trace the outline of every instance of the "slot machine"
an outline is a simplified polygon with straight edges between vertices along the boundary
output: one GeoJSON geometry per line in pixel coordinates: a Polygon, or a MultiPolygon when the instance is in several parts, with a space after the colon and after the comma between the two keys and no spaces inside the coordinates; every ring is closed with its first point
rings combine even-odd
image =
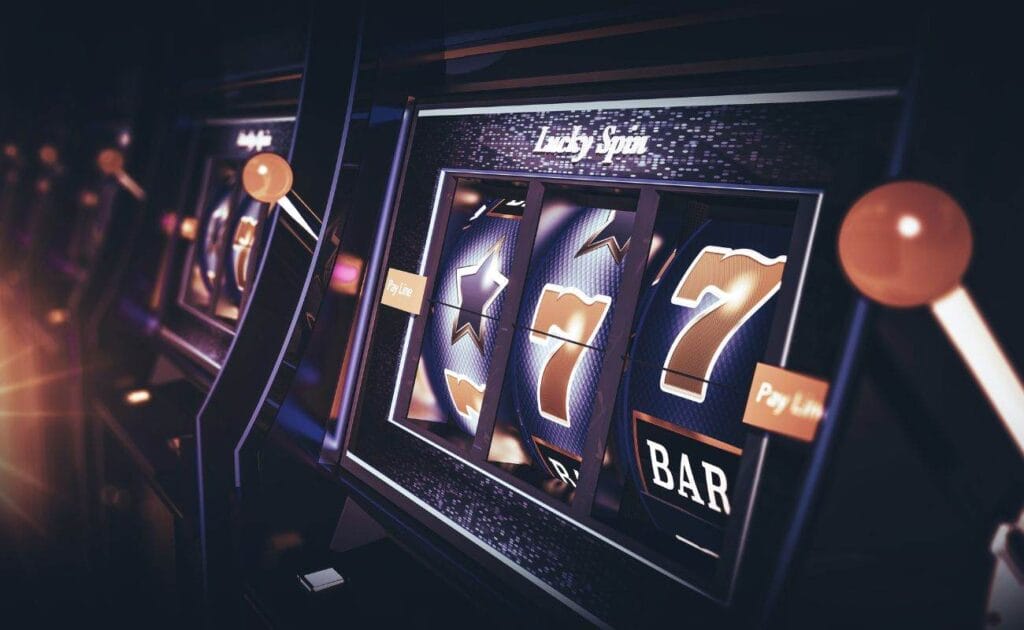
{"type": "MultiPolygon", "coordinates": [[[[934,597],[968,563],[972,577],[987,573],[991,559],[977,532],[942,519],[944,531],[913,550],[915,514],[934,495],[890,491],[937,472],[943,452],[977,463],[982,444],[999,444],[995,434],[953,447],[943,414],[941,436],[922,439],[920,425],[934,420],[907,392],[881,386],[893,357],[877,340],[924,333],[917,316],[872,311],[851,287],[839,266],[836,245],[843,216],[868,189],[899,177],[950,178],[910,143],[915,124],[917,98],[945,93],[942,77],[920,84],[921,59],[952,25],[928,31],[913,12],[893,11],[884,20],[856,11],[794,13],[754,8],[695,11],[555,8],[528,18],[495,18],[466,6],[399,15],[369,7],[346,145],[336,171],[357,178],[351,198],[336,198],[337,256],[324,259],[323,291],[306,294],[309,344],[276,375],[247,426],[231,434],[234,500],[222,501],[221,514],[235,513],[219,545],[239,550],[225,578],[270,625],[350,618],[390,620],[398,600],[424,618],[470,623],[625,626],[819,626],[842,615],[852,624],[912,619],[925,625],[970,624],[982,619],[977,589],[934,597]],[[394,574],[416,574],[420,563],[434,571],[425,603],[394,574]],[[885,453],[892,470],[871,469],[871,452],[885,453]],[[880,508],[844,501],[844,490],[861,501],[877,493],[880,508]],[[386,579],[365,570],[376,562],[394,569],[386,579]],[[893,589],[862,601],[872,582],[893,589]],[[857,526],[875,523],[880,541],[857,526]]],[[[1019,464],[1001,444],[989,452],[1012,473],[976,495],[988,521],[1019,509],[1019,464]]],[[[969,394],[959,408],[988,409],[969,394]]],[[[904,344],[898,362],[920,364],[904,344]]]]}
{"type": "Polygon", "coordinates": [[[144,136],[150,151],[144,172],[129,173],[124,153],[103,146],[95,159],[105,184],[123,197],[112,222],[121,247],[107,249],[108,277],[93,290],[94,311],[84,318],[86,399],[93,422],[89,445],[91,489],[99,505],[92,523],[97,568],[107,577],[99,595],[119,621],[143,614],[161,616],[166,624],[196,623],[208,613],[204,550],[205,526],[201,481],[214,475],[201,449],[216,441],[212,430],[197,441],[198,419],[226,397],[241,395],[230,383],[234,372],[245,374],[244,393],[261,387],[259,372],[277,365],[273,340],[287,324],[281,318],[292,306],[281,288],[304,277],[317,244],[332,180],[315,167],[294,168],[298,209],[282,210],[280,205],[249,195],[243,184],[244,167],[255,154],[277,153],[301,166],[307,153],[337,154],[343,110],[308,81],[306,61],[310,8],[303,4],[278,15],[266,7],[215,22],[185,63],[176,57],[157,94],[174,94],[174,100],[156,110],[144,136]],[[304,98],[318,95],[308,107],[304,98]]]}
{"type": "MultiPolygon", "coordinates": [[[[235,145],[239,135],[254,127],[273,132],[285,147],[290,143],[294,116],[231,119],[211,124],[200,118],[179,131],[196,149],[180,155],[190,168],[169,169],[170,184],[182,187],[170,197],[181,211],[155,211],[148,203],[146,221],[137,221],[128,254],[121,257],[126,267],[114,291],[107,288],[93,321],[86,324],[92,342],[86,351],[87,362],[102,366],[88,374],[87,393],[90,411],[98,417],[92,442],[97,492],[103,506],[97,525],[108,548],[99,553],[116,566],[107,568],[112,575],[124,575],[115,563],[136,563],[139,549],[123,542],[125,530],[140,526],[153,539],[134,543],[156,558],[146,558],[149,579],[170,585],[195,570],[188,555],[195,526],[194,418],[224,361],[244,307],[245,289],[259,257],[259,223],[267,223],[270,209],[242,196],[239,171],[249,149],[235,145]]],[[[182,610],[172,597],[161,604],[176,612],[182,610]]],[[[156,193],[151,204],[167,202],[156,193]]],[[[194,578],[181,580],[184,585],[196,582],[194,578]]]]}
{"type": "MultiPolygon", "coordinates": [[[[68,185],[59,203],[59,215],[47,218],[48,234],[39,236],[39,246],[42,251],[29,274],[31,309],[36,321],[58,328],[70,320],[78,320],[90,311],[85,295],[90,294],[90,283],[99,282],[102,275],[100,264],[108,245],[108,238],[115,230],[111,224],[119,203],[128,204],[120,198],[123,192],[137,204],[145,200],[145,192],[126,170],[125,159],[132,154],[132,123],[126,118],[91,121],[79,135],[68,185]],[[120,165],[121,178],[128,184],[128,188],[114,177],[102,172],[96,162],[101,154],[106,157],[116,155],[120,165]]],[[[118,244],[110,243],[110,248],[115,249],[118,244]]]]}
{"type": "MultiPolygon", "coordinates": [[[[147,147],[135,147],[135,136],[140,132],[144,137],[152,122],[148,117],[138,116],[129,121],[122,119],[94,122],[88,126],[90,139],[83,159],[89,166],[78,181],[79,185],[72,202],[76,209],[73,227],[60,249],[51,257],[57,270],[63,277],[52,284],[50,299],[41,306],[47,320],[56,319],[52,314],[65,308],[73,320],[85,323],[94,315],[97,301],[107,286],[106,270],[116,266],[127,247],[126,233],[134,223],[130,218],[143,211],[147,193],[136,178],[144,162],[139,153],[144,153],[147,147]]],[[[156,110],[153,117],[159,118],[160,110],[156,110]]],[[[139,102],[146,103],[146,97],[140,97],[139,102]]]]}
{"type": "MultiPolygon", "coordinates": [[[[810,374],[827,375],[841,347],[841,301],[840,278],[827,276],[832,252],[816,238],[832,229],[853,196],[883,176],[897,136],[907,59],[899,53],[864,52],[862,75],[842,84],[822,80],[833,63],[826,54],[791,74],[784,90],[752,88],[737,75],[701,92],[699,70],[649,58],[652,39],[696,44],[691,24],[668,19],[622,29],[571,34],[549,55],[571,87],[559,96],[515,72],[515,55],[544,55],[545,51],[511,45],[490,70],[501,78],[458,76],[467,86],[426,89],[404,113],[406,141],[384,220],[394,238],[379,260],[377,283],[367,313],[360,379],[353,386],[340,464],[343,471],[410,511],[477,561],[513,578],[523,595],[542,593],[555,616],[573,614],[598,625],[649,625],[680,605],[703,624],[742,609],[744,562],[771,549],[771,512],[785,512],[803,456],[800,430],[781,435],[744,422],[748,390],[760,363],[810,374]],[[666,71],[637,84],[641,70],[574,68],[571,61],[600,46],[606,64],[655,66],[666,71]],[[509,86],[499,94],[476,85],[509,86]],[[881,76],[878,55],[889,56],[881,76]]],[[[708,39],[716,29],[743,29],[744,16],[702,26],[708,39]]],[[[466,67],[481,50],[444,53],[466,67]]]]}

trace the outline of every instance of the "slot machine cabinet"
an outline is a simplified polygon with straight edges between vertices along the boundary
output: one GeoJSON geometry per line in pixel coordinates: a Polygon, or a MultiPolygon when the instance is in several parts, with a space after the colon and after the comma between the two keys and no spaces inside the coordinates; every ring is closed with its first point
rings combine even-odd
{"type": "MultiPolygon", "coordinates": [[[[811,626],[825,615],[859,626],[895,618],[917,620],[919,611],[935,610],[935,625],[954,627],[1013,627],[1019,620],[986,613],[993,568],[993,534],[999,525],[1017,518],[1024,495],[1024,467],[998,416],[928,308],[892,308],[867,303],[859,372],[835,445],[834,469],[822,479],[820,503],[796,557],[798,565],[776,610],[775,625],[811,626]],[[856,589],[858,584],[870,584],[870,592],[898,592],[899,604],[886,597],[843,598],[842,592],[856,589]],[[942,584],[956,584],[952,593],[942,584]]],[[[1021,216],[1008,209],[1021,203],[1020,191],[1002,186],[1016,167],[1008,138],[1021,136],[1020,122],[1010,112],[1021,96],[1021,82],[998,78],[1013,75],[1005,54],[1010,40],[1006,27],[981,15],[959,20],[953,11],[934,11],[928,16],[912,124],[899,177],[938,185],[962,205],[970,222],[975,249],[963,281],[1019,375],[1024,346],[1013,314],[1021,300],[1006,294],[997,270],[1012,262],[1011,235],[1019,231],[1021,216]],[[956,32],[957,46],[941,44],[956,32]]]]}
{"type": "MultiPolygon", "coordinates": [[[[357,76],[363,76],[366,57],[360,57],[363,19],[359,9],[318,5],[312,24],[300,116],[317,124],[300,130],[289,159],[295,178],[289,196],[311,213],[308,218],[313,233],[289,226],[293,240],[284,240],[278,250],[268,252],[246,324],[252,330],[247,337],[243,331],[232,348],[232,355],[246,358],[225,368],[219,377],[218,388],[209,398],[197,418],[202,496],[204,588],[212,613],[223,623],[237,623],[239,619],[264,618],[273,613],[255,604],[239,583],[237,551],[241,542],[234,536],[245,516],[242,502],[254,493],[248,485],[242,494],[235,483],[263,465],[240,450],[242,443],[255,444],[263,442],[281,402],[279,396],[301,375],[297,374],[298,361],[308,347],[322,297],[332,283],[330,273],[349,206],[360,153],[365,147],[365,121],[360,121],[353,99],[357,76]],[[249,359],[258,355],[268,356],[269,361],[256,363],[249,359]],[[254,388],[254,381],[266,385],[254,388]]],[[[307,436],[319,445],[319,437],[307,436]]],[[[293,498],[304,502],[302,494],[293,498]]]]}
{"type": "MultiPolygon", "coordinates": [[[[306,144],[301,138],[339,138],[332,125],[337,116],[312,108],[314,115],[299,126],[298,112],[303,93],[309,6],[298,6],[283,16],[251,11],[216,24],[184,68],[176,65],[161,93],[175,96],[150,129],[146,167],[138,176],[146,192],[146,203],[119,205],[124,250],[110,252],[117,274],[94,292],[95,312],[83,323],[86,339],[86,400],[94,421],[90,443],[92,490],[99,507],[94,521],[97,566],[109,580],[99,597],[119,604],[109,610],[119,618],[157,610],[170,623],[193,623],[205,616],[200,475],[196,419],[223,392],[233,360],[244,365],[247,388],[261,388],[253,369],[277,364],[265,341],[274,335],[275,314],[288,306],[277,289],[278,301],[258,303],[256,288],[264,284],[277,286],[305,273],[312,244],[295,222],[270,204],[255,202],[242,187],[241,170],[250,156],[264,150],[290,155],[306,144]]],[[[304,197],[313,204],[331,180],[300,173],[296,178],[304,197]]]]}
{"type": "MultiPolygon", "coordinates": [[[[303,366],[340,376],[336,396],[302,400],[301,383],[286,395],[266,441],[242,470],[240,488],[266,487],[274,460],[307,460],[405,546],[467,591],[495,602],[531,602],[519,611],[546,621],[630,626],[685,619],[698,624],[756,624],[780,577],[777,564],[815,446],[740,423],[755,362],[767,362],[844,385],[851,379],[848,326],[854,297],[836,265],[835,236],[844,211],[868,187],[904,172],[902,151],[911,120],[917,20],[899,13],[883,25],[857,14],[710,11],[682,16],[605,14],[474,33],[469,9],[458,17],[459,33],[425,33],[394,48],[373,81],[360,82],[355,102],[369,102],[368,156],[360,169],[361,192],[355,208],[381,210],[373,247],[341,242],[336,271],[358,260],[363,281],[357,310],[347,312],[342,292],[327,295],[312,335],[336,347],[307,354],[303,366]],[[692,280],[730,259],[760,269],[754,276],[768,288],[752,314],[722,344],[705,346],[703,372],[672,359],[706,307],[731,291],[692,280]],[[408,313],[381,302],[411,291],[424,299],[408,313]],[[580,369],[555,368],[557,389],[543,375],[558,356],[580,369]],[[324,430],[320,453],[308,445],[324,430]],[[580,268],[596,252],[607,260],[580,268]]],[[[964,619],[965,598],[951,598],[924,611],[882,601],[891,616],[964,619]]],[[[265,539],[256,536],[245,549],[255,557],[265,539]]],[[[827,562],[837,548],[807,552],[827,562]]],[[[915,593],[939,588],[927,578],[915,593]]],[[[851,422],[863,426],[863,408],[851,422]]]]}
{"type": "MultiPolygon", "coordinates": [[[[223,365],[237,330],[256,268],[274,217],[264,204],[254,203],[243,194],[239,181],[241,166],[255,147],[238,146],[239,138],[258,133],[276,137],[276,148],[286,152],[292,141],[294,112],[280,107],[254,116],[219,118],[216,108],[177,123],[160,160],[163,176],[154,180],[145,215],[137,219],[126,253],[121,255],[122,273],[102,294],[85,360],[101,367],[88,373],[87,396],[92,414],[98,417],[93,438],[96,491],[102,507],[97,525],[106,548],[100,552],[115,583],[139,572],[147,577],[134,586],[154,598],[164,587],[179,596],[160,597],[159,605],[171,615],[197,612],[199,574],[194,427],[195,417],[223,365]],[[133,529],[141,533],[130,539],[125,533],[133,529]]],[[[297,96],[299,80],[284,81],[282,91],[297,96]]]]}

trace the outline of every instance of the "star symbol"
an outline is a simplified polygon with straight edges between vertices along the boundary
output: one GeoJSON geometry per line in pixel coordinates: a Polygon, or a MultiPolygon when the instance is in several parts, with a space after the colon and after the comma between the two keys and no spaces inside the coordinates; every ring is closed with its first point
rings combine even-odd
{"type": "Polygon", "coordinates": [[[578,257],[606,246],[617,263],[621,262],[629,246],[631,234],[633,229],[634,212],[609,210],[606,222],[596,231],[592,234],[574,257],[578,257]]]}
{"type": "Polygon", "coordinates": [[[453,345],[463,336],[468,335],[482,355],[483,351],[482,328],[482,315],[504,289],[510,281],[500,272],[499,249],[505,238],[501,238],[484,255],[478,264],[457,268],[456,273],[456,284],[458,296],[457,306],[459,310],[453,328],[451,344],[453,345]]]}

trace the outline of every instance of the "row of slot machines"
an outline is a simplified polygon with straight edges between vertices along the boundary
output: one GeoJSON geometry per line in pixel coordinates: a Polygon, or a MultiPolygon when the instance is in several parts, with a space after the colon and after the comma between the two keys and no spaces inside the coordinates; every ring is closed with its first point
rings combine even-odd
{"type": "Polygon", "coordinates": [[[883,627],[910,622],[939,627],[1016,627],[1020,612],[1022,464],[1020,337],[992,271],[1011,262],[998,245],[1021,219],[1007,210],[1020,191],[990,192],[1012,150],[993,141],[964,149],[969,128],[1002,125],[954,87],[989,95],[1003,67],[977,72],[977,51],[936,49],[955,21],[942,13],[786,10],[766,8],[559,6],[511,17],[459,2],[398,6],[313,4],[274,14],[265,6],[179,67],[180,26],[170,24],[167,50],[142,64],[132,109],[74,125],[46,143],[4,140],[0,197],[4,309],[46,338],[53,356],[74,366],[80,412],[74,444],[87,570],[96,580],[96,619],[172,627],[445,624],[749,627],[883,627]]]}

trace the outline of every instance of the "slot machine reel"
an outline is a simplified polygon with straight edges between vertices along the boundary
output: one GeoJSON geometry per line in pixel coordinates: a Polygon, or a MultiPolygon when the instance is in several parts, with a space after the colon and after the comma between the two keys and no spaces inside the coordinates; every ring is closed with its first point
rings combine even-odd
{"type": "MultiPolygon", "coordinates": [[[[839,258],[848,279],[864,296],[887,307],[906,308],[927,305],[1002,421],[1021,454],[1024,454],[1024,386],[961,280],[969,264],[973,246],[970,226],[961,205],[941,189],[921,182],[903,181],[882,185],[866,193],[850,208],[839,233],[839,258]]],[[[996,562],[989,594],[987,619],[990,626],[1017,627],[1024,623],[1024,509],[1016,521],[999,525],[990,545],[996,562]]]]}

